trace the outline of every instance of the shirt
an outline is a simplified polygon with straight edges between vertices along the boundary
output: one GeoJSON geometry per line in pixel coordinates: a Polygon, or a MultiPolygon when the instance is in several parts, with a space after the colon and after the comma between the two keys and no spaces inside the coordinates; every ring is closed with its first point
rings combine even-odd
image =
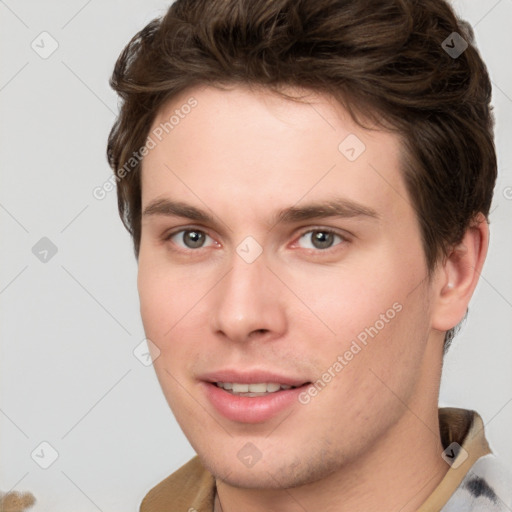
{"type": "MultiPolygon", "coordinates": [[[[508,469],[492,454],[485,436],[483,421],[475,411],[455,408],[439,408],[439,419],[441,439],[444,450],[442,457],[450,467],[442,480],[418,510],[418,512],[510,512],[512,508],[512,476],[508,469]]],[[[196,456],[187,463],[150,490],[143,499],[140,506],[140,512],[213,512],[216,489],[214,476],[202,466],[200,459],[196,456]]]]}

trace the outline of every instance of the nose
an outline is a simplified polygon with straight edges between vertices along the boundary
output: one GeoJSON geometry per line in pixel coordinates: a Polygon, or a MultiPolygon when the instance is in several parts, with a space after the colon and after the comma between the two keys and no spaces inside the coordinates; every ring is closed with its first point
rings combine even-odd
{"type": "Polygon", "coordinates": [[[248,263],[235,253],[231,261],[231,269],[214,289],[211,298],[211,328],[216,336],[222,336],[234,342],[246,342],[253,339],[268,339],[281,336],[286,330],[286,296],[283,292],[283,285],[275,275],[268,267],[263,253],[254,262],[248,263]]]}

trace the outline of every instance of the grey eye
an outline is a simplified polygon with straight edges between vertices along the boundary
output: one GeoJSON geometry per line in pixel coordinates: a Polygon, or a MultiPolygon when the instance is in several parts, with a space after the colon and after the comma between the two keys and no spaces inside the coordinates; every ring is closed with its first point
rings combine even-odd
{"type": "Polygon", "coordinates": [[[193,229],[186,229],[175,233],[170,237],[176,244],[183,248],[188,249],[194,249],[203,247],[206,239],[210,237],[203,232],[199,230],[193,229]]]}
{"type": "Polygon", "coordinates": [[[313,249],[328,249],[334,245],[335,238],[343,240],[341,236],[331,231],[327,230],[312,230],[305,233],[301,236],[299,240],[310,240],[310,245],[304,248],[313,249]]]}

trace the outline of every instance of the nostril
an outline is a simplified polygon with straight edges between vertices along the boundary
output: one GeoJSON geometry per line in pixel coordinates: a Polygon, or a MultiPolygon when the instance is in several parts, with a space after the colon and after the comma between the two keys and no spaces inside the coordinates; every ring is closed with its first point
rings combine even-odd
{"type": "Polygon", "coordinates": [[[262,336],[268,332],[268,330],[266,329],[256,329],[252,331],[251,331],[248,336],[248,339],[251,339],[255,337],[259,337],[262,336]]]}

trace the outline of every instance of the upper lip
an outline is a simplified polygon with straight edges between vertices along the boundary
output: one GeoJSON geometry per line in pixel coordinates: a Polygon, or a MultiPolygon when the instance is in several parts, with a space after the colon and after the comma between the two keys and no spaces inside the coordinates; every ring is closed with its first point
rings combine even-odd
{"type": "Polygon", "coordinates": [[[307,379],[292,377],[280,374],[276,372],[259,370],[245,371],[226,369],[222,369],[220,370],[212,371],[199,376],[199,380],[215,383],[219,382],[238,383],[250,384],[263,383],[274,383],[287,385],[295,387],[300,386],[309,382],[307,379]]]}

